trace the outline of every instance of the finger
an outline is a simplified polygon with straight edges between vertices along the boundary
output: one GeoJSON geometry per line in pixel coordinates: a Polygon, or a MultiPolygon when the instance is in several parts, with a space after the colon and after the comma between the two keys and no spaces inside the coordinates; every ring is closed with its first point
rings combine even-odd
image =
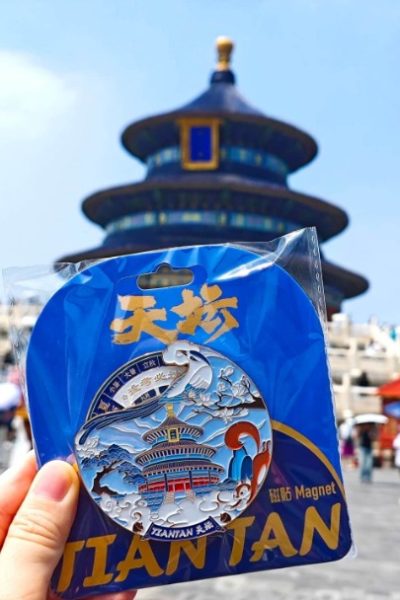
{"type": "Polygon", "coordinates": [[[36,462],[34,452],[32,451],[23,457],[20,463],[4,472],[0,477],[0,548],[1,548],[11,522],[19,508],[28,491],[37,470],[36,462]]]}
{"type": "Polygon", "coordinates": [[[77,474],[67,462],[53,461],[45,465],[36,476],[27,495],[10,526],[0,556],[0,579],[1,585],[0,600],[9,600],[17,598],[28,598],[32,600],[42,600],[46,598],[51,577],[60,558],[75,515],[79,486],[77,474]],[[23,565],[23,577],[16,566],[23,565]]]}

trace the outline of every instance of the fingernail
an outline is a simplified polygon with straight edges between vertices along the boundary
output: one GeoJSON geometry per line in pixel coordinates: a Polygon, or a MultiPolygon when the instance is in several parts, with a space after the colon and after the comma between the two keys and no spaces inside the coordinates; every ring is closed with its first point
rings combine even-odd
{"type": "Polygon", "coordinates": [[[72,484],[72,478],[69,472],[70,467],[66,467],[66,464],[59,461],[53,461],[46,464],[41,468],[36,477],[33,486],[33,491],[36,495],[59,502],[65,497],[72,484]]]}

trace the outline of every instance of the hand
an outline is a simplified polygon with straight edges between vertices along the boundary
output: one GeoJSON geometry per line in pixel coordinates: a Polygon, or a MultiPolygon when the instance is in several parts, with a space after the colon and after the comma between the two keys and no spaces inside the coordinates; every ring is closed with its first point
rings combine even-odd
{"type": "MultiPolygon", "coordinates": [[[[68,463],[61,461],[53,461],[43,466],[38,473],[33,452],[24,458],[21,464],[3,473],[0,478],[0,600],[55,600],[56,596],[49,592],[50,579],[61,557],[75,515],[78,497],[79,481],[77,474],[68,463]]],[[[97,600],[132,600],[136,592],[121,592],[123,593],[97,596],[97,600]]]]}

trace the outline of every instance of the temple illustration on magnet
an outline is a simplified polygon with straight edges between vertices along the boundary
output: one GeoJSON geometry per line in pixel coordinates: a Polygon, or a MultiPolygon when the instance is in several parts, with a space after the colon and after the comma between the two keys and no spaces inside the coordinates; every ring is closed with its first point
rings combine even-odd
{"type": "Polygon", "coordinates": [[[92,401],[87,420],[75,436],[76,457],[85,487],[92,498],[108,517],[128,530],[153,539],[173,539],[177,536],[189,539],[219,531],[243,512],[256,497],[267,476],[272,454],[272,428],[267,406],[257,387],[243,370],[223,355],[206,347],[180,339],[166,347],[163,351],[145,355],[127,363],[109,376],[92,401]],[[136,401],[151,391],[155,392],[155,385],[160,393],[138,405],[136,401]],[[115,404],[104,412],[102,401],[106,393],[115,404]],[[162,381],[163,392],[159,390],[162,381]]]}
{"type": "Polygon", "coordinates": [[[225,471],[223,467],[211,461],[217,450],[210,446],[197,441],[204,433],[203,428],[183,421],[176,417],[172,404],[167,404],[167,417],[159,426],[146,432],[142,437],[145,442],[151,444],[151,448],[140,453],[136,459],[136,463],[142,468],[142,472],[145,482],[139,486],[139,492],[151,506],[161,504],[163,500],[173,502],[177,496],[193,496],[197,493],[209,492],[213,487],[218,485],[225,471]]]}

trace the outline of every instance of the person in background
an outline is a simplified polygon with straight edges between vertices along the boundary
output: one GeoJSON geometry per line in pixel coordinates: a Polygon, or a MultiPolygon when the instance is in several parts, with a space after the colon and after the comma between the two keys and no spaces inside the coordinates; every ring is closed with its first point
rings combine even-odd
{"type": "Polygon", "coordinates": [[[21,381],[20,373],[18,367],[14,366],[10,370],[8,377],[8,381],[12,383],[18,387],[19,391],[19,402],[15,414],[15,416],[20,418],[22,421],[27,439],[29,443],[29,448],[32,448],[32,436],[30,423],[27,409],[25,399],[23,388],[21,381]]]}
{"type": "Polygon", "coordinates": [[[376,437],[375,426],[369,422],[359,427],[358,435],[360,454],[360,474],[361,482],[368,483],[372,483],[373,459],[373,443],[376,437]]]}
{"type": "Polygon", "coordinates": [[[15,416],[16,410],[20,402],[21,391],[19,386],[14,382],[10,376],[11,370],[8,375],[7,381],[0,383],[0,468],[5,468],[8,464],[8,460],[11,447],[15,434],[13,427],[13,420],[15,416]]]}
{"type": "Polygon", "coordinates": [[[349,468],[354,468],[356,465],[356,460],[354,444],[354,434],[353,419],[349,417],[339,426],[339,434],[341,445],[341,454],[343,466],[349,468]]]}
{"type": "Polygon", "coordinates": [[[393,441],[394,457],[394,464],[397,469],[398,469],[400,475],[400,425],[398,425],[398,432],[396,436],[393,441]]]}

